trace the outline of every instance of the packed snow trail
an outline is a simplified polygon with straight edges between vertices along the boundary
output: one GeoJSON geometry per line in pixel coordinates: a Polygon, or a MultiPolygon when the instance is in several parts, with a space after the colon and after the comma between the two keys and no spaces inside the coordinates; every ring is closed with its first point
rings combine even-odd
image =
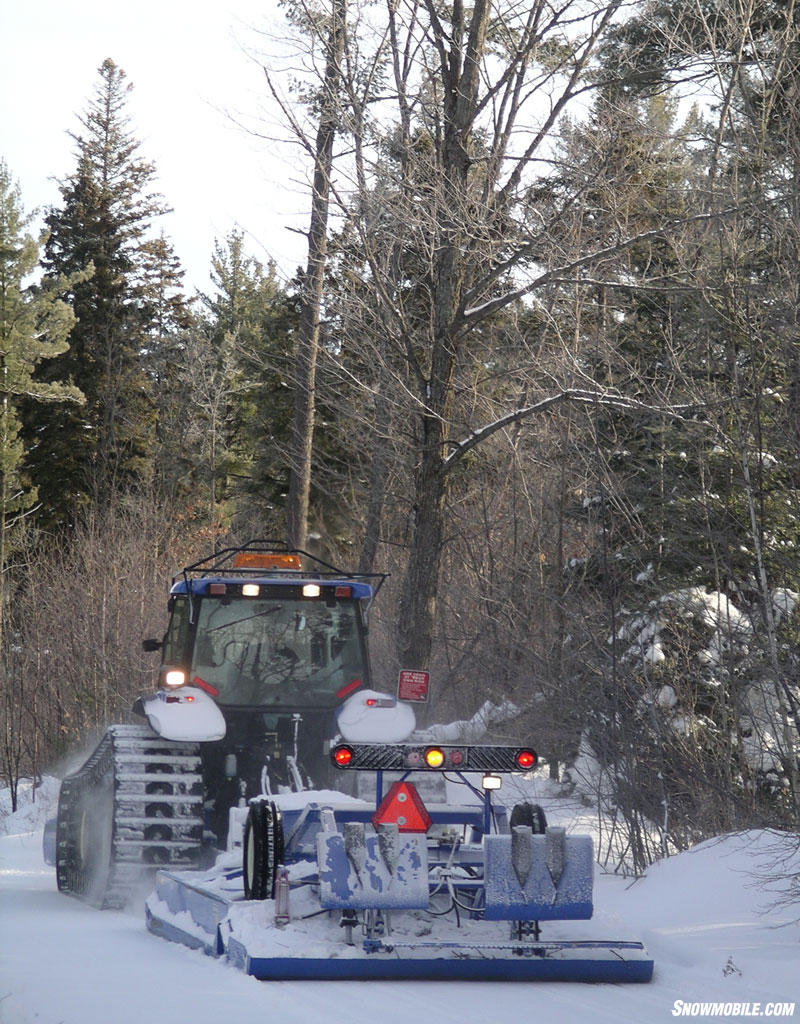
{"type": "MultiPolygon", "coordinates": [[[[783,1019],[800,1021],[800,931],[798,907],[761,916],[764,890],[747,882],[755,864],[775,864],[774,838],[760,832],[710,843],[654,866],[645,879],[635,883],[613,876],[597,875],[596,908],[615,932],[622,926],[644,940],[657,963],[654,981],[646,985],[595,985],[554,983],[304,982],[259,982],[198,952],[157,939],[145,930],[141,900],[127,911],[97,911],[57,892],[54,869],[41,862],[41,831],[26,831],[0,837],[0,1023],[11,1024],[174,1024],[179,1020],[200,1024],[263,1024],[267,1020],[298,1024],[345,1016],[355,1024],[408,1024],[421,1018],[470,1024],[510,1024],[515,1021],[554,1024],[651,1024],[678,1019],[679,1000],[686,1004],[719,1002],[748,1008],[750,1020],[755,1004],[797,1004],[783,1019]]],[[[566,801],[542,800],[553,823],[568,824],[580,815],[580,809],[566,801]]],[[[800,854],[794,852],[794,870],[800,869],[800,854]]],[[[22,818],[24,828],[36,822],[22,818]]]]}
{"type": "Polygon", "coordinates": [[[627,1012],[620,1012],[620,989],[614,986],[500,984],[307,982],[258,982],[225,965],[188,949],[156,939],[145,930],[142,912],[100,912],[56,892],[53,869],[38,863],[40,834],[30,833],[0,839],[0,932],[0,1021],[4,1024],[166,1024],[182,1021],[203,1024],[234,1021],[238,1024],[262,1024],[266,1018],[286,1024],[328,1020],[333,1008],[356,1024],[404,1024],[417,1019],[424,1005],[426,1019],[458,1020],[464,1024],[503,1024],[514,1019],[529,1020],[535,1005],[537,1019],[574,1024],[588,1020],[636,1024],[643,1020],[641,998],[636,998],[627,1012]]]}

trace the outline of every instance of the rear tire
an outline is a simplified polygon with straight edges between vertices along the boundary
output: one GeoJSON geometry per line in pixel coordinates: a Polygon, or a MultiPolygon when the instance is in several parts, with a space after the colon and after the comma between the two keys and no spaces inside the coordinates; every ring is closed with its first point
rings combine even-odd
{"type": "Polygon", "coordinates": [[[510,818],[510,828],[521,825],[530,827],[533,834],[545,834],[547,827],[547,823],[545,813],[540,805],[527,802],[514,805],[510,818]]]}
{"type": "Polygon", "coordinates": [[[283,863],[284,849],[284,839],[282,817],[279,808],[270,800],[259,800],[250,805],[245,827],[243,842],[243,879],[245,900],[262,900],[274,898],[275,883],[278,867],[283,863]]]}

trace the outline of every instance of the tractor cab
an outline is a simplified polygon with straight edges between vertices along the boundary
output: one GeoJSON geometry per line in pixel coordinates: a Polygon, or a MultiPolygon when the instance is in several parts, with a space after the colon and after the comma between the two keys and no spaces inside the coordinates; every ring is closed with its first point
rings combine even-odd
{"type": "Polygon", "coordinates": [[[348,573],[298,550],[288,550],[271,542],[253,541],[244,547],[226,549],[185,568],[173,581],[169,599],[170,619],[163,642],[149,645],[162,651],[159,679],[160,702],[148,701],[143,709],[158,732],[169,733],[157,725],[157,716],[170,714],[186,723],[203,702],[216,705],[211,711],[225,720],[217,732],[192,737],[202,740],[203,778],[213,780],[211,800],[219,809],[214,831],[221,840],[227,809],[257,793],[328,785],[328,744],[335,731],[335,713],[349,696],[371,685],[367,643],[368,610],[386,575],[348,573]],[[195,703],[190,710],[179,706],[186,699],[195,703]]]}
{"type": "Polygon", "coordinates": [[[353,691],[369,684],[364,607],[375,595],[372,587],[364,582],[317,579],[303,581],[263,575],[246,579],[220,575],[198,580],[180,580],[172,586],[170,620],[163,646],[163,660],[159,681],[167,690],[188,683],[207,691],[221,707],[299,711],[333,709],[353,691]]]}

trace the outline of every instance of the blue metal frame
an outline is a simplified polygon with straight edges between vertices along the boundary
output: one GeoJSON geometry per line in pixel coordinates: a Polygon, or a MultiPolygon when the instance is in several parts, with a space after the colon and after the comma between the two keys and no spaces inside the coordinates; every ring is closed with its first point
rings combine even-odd
{"type": "MultiPolygon", "coordinates": [[[[482,805],[427,806],[434,824],[461,825],[482,841],[437,840],[420,833],[400,833],[395,825],[369,828],[374,812],[371,807],[347,805],[333,807],[316,803],[284,811],[284,863],[311,865],[303,881],[312,883],[322,912],[341,913],[350,930],[363,917],[364,935],[362,943],[334,945],[329,956],[263,956],[264,944],[250,950],[235,926],[244,911],[230,912],[234,904],[244,901],[237,870],[198,881],[186,873],[159,871],[155,893],[147,900],[147,926],[154,934],[226,959],[255,978],[267,980],[378,980],[389,979],[624,982],[647,982],[652,978],[654,964],[641,942],[578,938],[568,941],[542,941],[539,921],[586,920],[592,916],[593,850],[589,836],[567,836],[563,829],[549,829],[543,836],[521,826],[510,832],[506,808],[493,804],[491,791],[480,792],[459,772],[455,772],[482,800],[482,805]],[[383,913],[426,910],[438,892],[445,893],[474,923],[467,931],[449,930],[439,938],[415,939],[411,930],[398,940],[375,923],[383,913]],[[496,925],[508,921],[513,939],[497,937],[510,934],[496,925]]],[[[383,770],[377,770],[376,808],[383,799],[383,770]]]]}

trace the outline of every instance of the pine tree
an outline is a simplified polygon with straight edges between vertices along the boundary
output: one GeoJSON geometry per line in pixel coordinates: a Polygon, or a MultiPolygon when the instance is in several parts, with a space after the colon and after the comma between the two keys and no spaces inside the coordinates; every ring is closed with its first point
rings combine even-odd
{"type": "MultiPolygon", "coordinates": [[[[54,379],[67,379],[82,390],[87,400],[83,410],[59,407],[43,418],[34,410],[28,415],[28,434],[39,439],[32,457],[39,482],[43,522],[53,524],[70,518],[80,506],[91,501],[106,505],[119,489],[149,476],[155,413],[145,361],[165,307],[159,295],[164,276],[155,284],[147,277],[153,266],[153,243],[147,239],[152,219],[166,212],[162,197],[150,191],[156,169],[138,156],[139,145],[129,130],[126,103],[131,88],[123,71],[108,58],[99,69],[100,79],[94,96],[80,120],[82,131],[71,134],[77,146],[77,169],[61,185],[62,206],[49,210],[46,220],[50,232],[43,259],[50,279],[94,265],[94,274],[63,293],[78,320],[72,335],[70,350],[52,362],[49,372],[54,379]]],[[[180,276],[173,268],[170,286],[174,294],[180,276]]],[[[161,252],[159,262],[163,268],[172,254],[161,252]]]]}
{"type": "Polygon", "coordinates": [[[682,227],[626,250],[623,259],[610,260],[582,287],[584,356],[600,383],[646,395],[655,388],[697,408],[696,418],[597,415],[597,487],[587,516],[598,538],[595,581],[607,598],[617,648],[600,698],[588,718],[588,736],[612,775],[626,781],[627,793],[617,793],[619,806],[657,817],[665,807],[674,841],[734,827],[760,813],[777,820],[797,800],[796,715],[798,697],[781,588],[796,586],[797,474],[796,416],[791,414],[796,318],[796,235],[789,210],[761,198],[793,195],[782,179],[784,152],[770,154],[769,136],[752,121],[758,88],[743,98],[747,72],[736,71],[725,126],[714,126],[695,112],[682,132],[650,116],[664,101],[615,93],[586,129],[568,133],[568,167],[588,183],[579,243],[592,248],[597,233],[614,232],[631,217],[642,226],[683,222],[682,227]],[[623,176],[613,172],[619,159],[630,165],[623,176]],[[681,156],[680,136],[695,141],[681,156]],[[635,765],[628,753],[635,735],[635,765]]]}
{"type": "MultiPolygon", "coordinates": [[[[10,589],[7,585],[7,576],[25,518],[37,501],[37,489],[26,471],[24,443],[20,434],[21,424],[20,407],[23,400],[39,408],[43,405],[79,405],[84,398],[77,388],[52,381],[46,384],[34,376],[42,360],[51,360],[67,351],[67,339],[74,322],[73,311],[55,294],[68,283],[63,279],[43,287],[28,282],[37,267],[42,239],[37,242],[26,229],[32,220],[23,213],[19,189],[13,182],[5,162],[0,161],[0,644],[2,640],[5,606],[10,589]]],[[[80,282],[73,276],[72,285],[80,282]]]]}
{"type": "Polygon", "coordinates": [[[288,480],[287,454],[291,424],[292,400],[287,378],[296,313],[290,296],[278,282],[273,264],[265,266],[246,252],[243,233],[232,230],[223,242],[216,241],[211,262],[212,292],[199,295],[199,313],[162,337],[151,362],[158,410],[155,467],[157,487],[182,513],[215,525],[238,526],[246,532],[269,532],[280,536],[288,480]]]}
{"type": "Polygon", "coordinates": [[[287,454],[291,429],[292,397],[287,384],[297,312],[290,297],[278,282],[274,265],[264,266],[246,252],[243,233],[233,230],[222,243],[215,244],[211,278],[217,292],[201,297],[205,310],[204,332],[222,364],[225,360],[236,369],[227,383],[230,391],[227,418],[225,454],[219,466],[225,492],[233,503],[233,514],[279,533],[288,485],[287,454]]]}

